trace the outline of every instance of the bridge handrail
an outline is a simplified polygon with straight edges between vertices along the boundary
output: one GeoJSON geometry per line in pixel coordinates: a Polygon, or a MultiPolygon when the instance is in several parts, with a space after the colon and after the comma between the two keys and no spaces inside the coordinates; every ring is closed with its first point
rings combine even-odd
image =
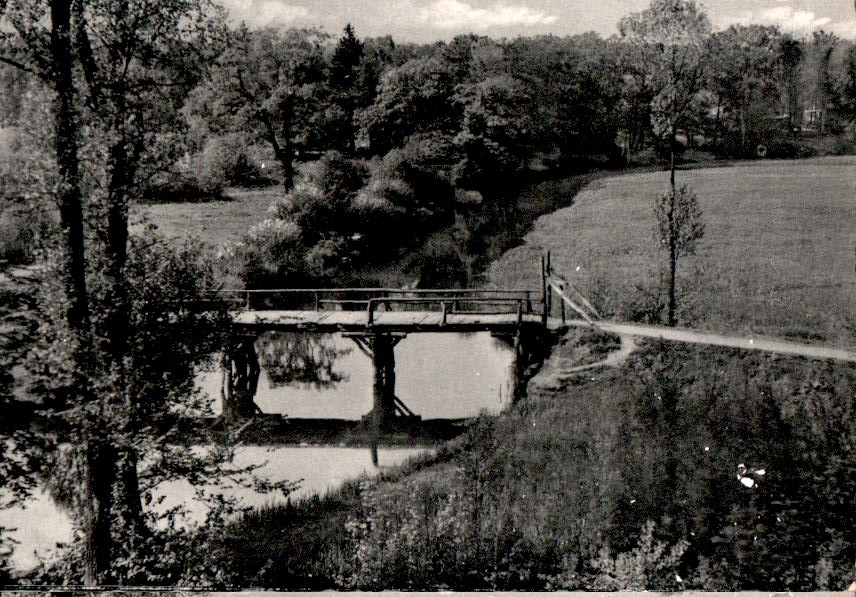
{"type": "Polygon", "coordinates": [[[385,304],[408,303],[414,304],[439,303],[445,301],[452,305],[453,309],[466,304],[482,304],[511,305],[521,302],[528,313],[532,310],[534,289],[418,289],[410,290],[398,288],[301,288],[279,289],[241,289],[229,288],[207,291],[211,295],[221,297],[226,300],[245,300],[246,309],[251,309],[255,301],[251,300],[254,296],[306,297],[311,302],[314,298],[314,309],[319,310],[330,305],[366,307],[371,299],[385,304]]]}
{"type": "Polygon", "coordinates": [[[469,303],[499,305],[515,305],[518,323],[520,323],[524,310],[531,311],[531,302],[526,298],[466,298],[462,299],[458,297],[429,297],[425,298],[407,297],[373,297],[363,303],[367,303],[367,324],[372,325],[374,321],[374,315],[377,305],[393,303],[410,304],[437,304],[441,307],[442,318],[441,323],[446,324],[449,304],[454,307],[459,303],[469,303]]]}
{"type": "Polygon", "coordinates": [[[436,294],[440,293],[447,294],[519,294],[530,295],[538,291],[530,289],[417,289],[410,290],[397,288],[290,288],[288,289],[225,289],[205,291],[203,293],[214,294],[273,294],[350,293],[376,293],[399,294],[436,294]]]}

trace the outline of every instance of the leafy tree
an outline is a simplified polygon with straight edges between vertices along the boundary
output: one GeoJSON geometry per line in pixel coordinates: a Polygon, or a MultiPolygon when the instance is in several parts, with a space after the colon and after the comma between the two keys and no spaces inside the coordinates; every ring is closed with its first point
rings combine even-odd
{"type": "Polygon", "coordinates": [[[459,166],[459,177],[465,185],[483,189],[490,186],[492,182],[500,183],[502,176],[512,175],[523,167],[529,144],[529,118],[522,106],[526,104],[524,88],[519,81],[507,76],[489,78],[474,84],[458,86],[456,101],[463,106],[463,117],[462,130],[454,140],[462,149],[464,160],[459,166]]]}
{"type": "Polygon", "coordinates": [[[813,32],[811,41],[807,48],[807,62],[805,73],[810,104],[816,121],[814,124],[821,135],[825,135],[828,123],[829,109],[833,103],[834,93],[834,84],[832,72],[832,56],[839,39],[833,34],[821,30],[813,32]]]}
{"type": "Polygon", "coordinates": [[[407,137],[419,132],[442,131],[451,136],[460,121],[459,112],[451,102],[454,92],[454,77],[448,63],[435,56],[412,58],[401,65],[387,70],[381,77],[376,98],[373,104],[359,113],[360,136],[368,139],[372,154],[385,154],[391,149],[402,144],[407,137]]]}
{"type": "MultiPolygon", "coordinates": [[[[133,246],[129,252],[128,208],[149,165],[156,167],[158,155],[150,151],[162,125],[174,118],[174,108],[192,81],[193,67],[205,58],[205,40],[218,37],[220,10],[205,0],[180,0],[122,3],[100,0],[52,1],[48,6],[23,0],[4,4],[3,61],[40,78],[54,90],[55,181],[62,234],[61,262],[55,271],[64,283],[42,307],[44,351],[53,358],[34,359],[33,377],[48,406],[60,411],[56,416],[66,425],[73,445],[71,479],[76,497],[75,511],[85,538],[78,572],[88,584],[129,579],[129,571],[117,564],[137,549],[147,532],[142,516],[138,455],[146,450],[151,418],[145,416],[149,406],[164,415],[170,389],[162,387],[152,395],[147,387],[134,382],[149,374],[162,384],[164,363],[143,366],[135,362],[134,338],[140,329],[135,319],[134,292],[146,286],[133,279],[133,246]]],[[[171,318],[161,302],[161,314],[153,317],[160,327],[171,318]]],[[[174,389],[180,393],[188,386],[177,384],[174,389]]],[[[47,196],[50,183],[41,190],[47,196]]]]}
{"type": "MultiPolygon", "coordinates": [[[[757,132],[763,118],[771,114],[777,114],[778,105],[774,93],[781,78],[779,70],[779,49],[783,42],[777,28],[755,25],[736,25],[713,35],[710,42],[711,54],[710,79],[716,92],[725,102],[725,106],[736,119],[740,133],[740,147],[745,154],[750,146],[751,133],[757,132]]],[[[782,73],[787,68],[782,61],[782,73]]],[[[787,60],[792,61],[794,55],[789,55],[787,60]]],[[[794,53],[792,48],[787,51],[794,53]]]]}
{"type": "MultiPolygon", "coordinates": [[[[851,45],[845,53],[841,77],[839,81],[839,92],[841,99],[840,111],[849,116],[849,120],[852,125],[856,116],[856,83],[856,45],[851,45]]],[[[854,138],[856,138],[856,130],[854,130],[854,138]]]]}
{"type": "MultiPolygon", "coordinates": [[[[680,185],[676,190],[666,192],[655,199],[653,208],[657,229],[656,237],[659,247],[665,251],[669,260],[670,272],[673,276],[677,268],[677,264],[681,257],[694,254],[699,240],[704,236],[704,227],[702,215],[696,195],[685,185],[680,185]]],[[[674,314],[670,313],[669,325],[674,325],[674,314]]],[[[674,289],[670,288],[672,298],[674,302],[674,289]]],[[[674,277],[670,283],[675,284],[674,277]]]]}
{"type": "Polygon", "coordinates": [[[319,111],[326,65],[322,48],[327,36],[316,30],[279,30],[270,28],[255,32],[242,27],[230,34],[227,46],[201,84],[190,96],[187,111],[191,114],[201,115],[212,132],[247,131],[270,145],[280,166],[283,185],[287,191],[294,185],[294,160],[300,148],[305,147],[312,134],[313,119],[319,111]]]}
{"type": "Polygon", "coordinates": [[[802,122],[802,109],[799,76],[799,70],[803,56],[803,46],[801,42],[788,34],[783,34],[779,40],[778,49],[779,88],[784,109],[788,116],[788,133],[791,137],[802,122]]]}
{"type": "Polygon", "coordinates": [[[675,218],[677,191],[675,180],[675,150],[677,130],[690,112],[701,83],[704,65],[705,43],[710,30],[710,22],[693,0],[653,0],[649,8],[622,19],[619,24],[620,35],[637,51],[644,68],[646,83],[652,91],[651,114],[655,132],[668,143],[670,154],[670,181],[671,191],[667,214],[669,237],[667,241],[669,270],[669,287],[667,309],[667,321],[670,326],[675,325],[675,293],[678,239],[675,218]]]}
{"type": "Polygon", "coordinates": [[[364,52],[364,45],[355,35],[353,27],[349,23],[345,28],[343,36],[339,39],[330,60],[329,73],[329,84],[333,93],[333,102],[341,112],[341,117],[336,121],[338,142],[333,145],[349,154],[354,154],[356,130],[354,121],[356,110],[371,103],[366,101],[369,92],[363,87],[367,82],[371,85],[374,81],[370,78],[366,80],[361,69],[364,52]]]}

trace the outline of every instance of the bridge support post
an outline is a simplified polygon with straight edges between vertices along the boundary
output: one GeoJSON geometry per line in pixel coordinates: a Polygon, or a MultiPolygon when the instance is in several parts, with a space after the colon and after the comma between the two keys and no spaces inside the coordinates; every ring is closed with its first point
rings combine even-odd
{"type": "Polygon", "coordinates": [[[373,339],[372,344],[374,377],[373,388],[373,404],[372,415],[381,426],[387,426],[395,414],[395,378],[394,341],[390,336],[381,333],[373,339]]]}
{"type": "Polygon", "coordinates": [[[345,334],[357,344],[358,348],[372,360],[374,377],[373,382],[373,404],[372,411],[364,417],[364,421],[369,421],[380,427],[389,427],[399,413],[409,417],[416,417],[395,397],[395,368],[394,347],[406,336],[403,334],[375,333],[373,334],[345,334]]]}
{"type": "Polygon", "coordinates": [[[498,338],[512,350],[512,359],[509,370],[511,400],[513,405],[527,397],[527,386],[530,379],[540,367],[546,355],[545,346],[549,341],[549,335],[537,332],[535,330],[518,327],[514,332],[494,333],[493,336],[498,338]]]}
{"type": "Polygon", "coordinates": [[[260,366],[254,344],[255,337],[244,337],[235,343],[231,343],[225,352],[222,364],[223,372],[223,379],[221,391],[222,415],[231,420],[253,417],[258,410],[258,406],[254,403],[260,372],[260,366]]]}

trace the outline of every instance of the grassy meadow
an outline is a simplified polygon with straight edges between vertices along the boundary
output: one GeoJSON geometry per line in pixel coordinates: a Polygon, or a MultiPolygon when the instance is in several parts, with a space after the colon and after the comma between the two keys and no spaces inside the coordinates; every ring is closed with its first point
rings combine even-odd
{"type": "MultiPolygon", "coordinates": [[[[753,332],[851,345],[856,337],[856,280],[854,276],[854,248],[856,244],[856,213],[852,199],[856,156],[794,161],[768,161],[677,172],[677,184],[686,184],[697,194],[707,230],[695,254],[679,262],[678,298],[680,324],[717,329],[753,332]]],[[[597,181],[577,195],[572,206],[540,218],[521,246],[508,252],[490,268],[489,276],[493,285],[538,285],[537,255],[550,249],[554,270],[573,282],[606,312],[621,318],[632,318],[646,295],[656,295],[659,277],[666,267],[654,242],[653,198],[668,189],[668,172],[654,172],[619,176],[597,181]]]]}
{"type": "Polygon", "coordinates": [[[150,222],[156,225],[160,233],[167,238],[174,239],[196,238],[215,250],[228,241],[237,241],[254,225],[265,218],[269,207],[273,201],[282,191],[279,185],[260,189],[228,189],[223,193],[228,200],[221,201],[145,204],[136,205],[135,216],[143,216],[150,222]]]}

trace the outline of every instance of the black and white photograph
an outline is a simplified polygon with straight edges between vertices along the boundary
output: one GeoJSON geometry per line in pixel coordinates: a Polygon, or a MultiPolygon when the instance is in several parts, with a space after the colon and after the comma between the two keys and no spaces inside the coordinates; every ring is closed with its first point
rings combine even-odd
{"type": "Polygon", "coordinates": [[[856,593],[856,4],[849,0],[0,0],[0,595],[176,594],[238,592],[755,592],[856,593]]]}

